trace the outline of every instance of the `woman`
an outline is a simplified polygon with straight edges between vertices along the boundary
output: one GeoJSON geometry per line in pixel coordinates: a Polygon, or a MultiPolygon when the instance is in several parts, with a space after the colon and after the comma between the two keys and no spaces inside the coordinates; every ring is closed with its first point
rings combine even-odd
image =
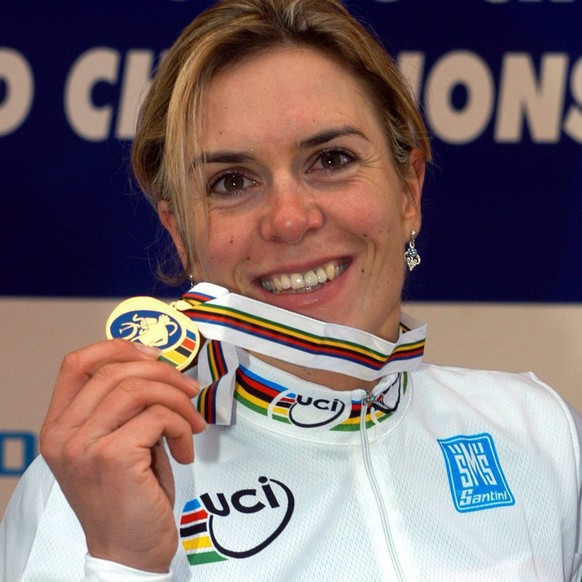
{"type": "Polygon", "coordinates": [[[402,78],[377,42],[334,0],[226,0],[197,18],[184,32],[165,59],[143,108],[132,159],[138,180],[173,238],[185,277],[218,285],[198,287],[185,299],[204,296],[210,306],[225,289],[225,305],[276,331],[265,337],[234,327],[235,334],[206,344],[196,367],[184,375],[161,360],[159,349],[120,340],[97,343],[65,357],[41,437],[42,456],[24,478],[7,513],[2,530],[5,580],[77,580],[85,573],[86,580],[335,580],[355,577],[373,580],[575,580],[578,571],[580,464],[578,417],[536,377],[442,368],[420,364],[424,328],[399,312],[405,269],[420,262],[413,241],[420,228],[421,189],[430,151],[424,126],[402,78]],[[311,343],[271,348],[290,328],[303,330],[311,343]],[[204,422],[214,414],[208,395],[215,389],[223,407],[218,425],[204,422]],[[213,357],[224,356],[224,370],[213,375],[213,357]],[[319,345],[335,347],[320,357],[319,345]],[[369,364],[372,350],[379,364],[369,364]]]}

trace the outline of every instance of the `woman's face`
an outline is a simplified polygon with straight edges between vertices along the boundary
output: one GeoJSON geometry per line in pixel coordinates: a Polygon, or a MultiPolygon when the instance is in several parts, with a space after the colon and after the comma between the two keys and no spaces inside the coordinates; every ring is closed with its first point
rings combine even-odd
{"type": "MultiPolygon", "coordinates": [[[[394,341],[397,336],[404,271],[403,250],[412,230],[420,231],[420,201],[424,165],[415,155],[412,176],[405,186],[395,172],[383,130],[361,83],[337,62],[315,50],[297,47],[276,49],[256,55],[215,76],[205,97],[205,123],[202,142],[204,155],[203,172],[207,182],[208,224],[193,223],[199,257],[194,267],[193,279],[210,281],[243,295],[321,320],[355,327],[394,341]]],[[[182,247],[172,216],[162,210],[162,220],[171,231],[178,246],[182,247]]]]}

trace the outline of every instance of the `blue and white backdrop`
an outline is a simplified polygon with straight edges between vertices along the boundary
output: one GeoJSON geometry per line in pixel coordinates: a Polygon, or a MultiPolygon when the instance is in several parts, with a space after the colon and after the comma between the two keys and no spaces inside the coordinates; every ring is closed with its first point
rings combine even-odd
{"type": "MultiPolygon", "coordinates": [[[[428,359],[441,363],[535,371],[582,410],[581,380],[582,312],[582,0],[350,0],[353,12],[374,26],[407,75],[426,116],[436,155],[425,190],[423,231],[417,245],[424,259],[406,289],[407,310],[429,321],[428,359]]],[[[16,479],[37,452],[37,435],[62,355],[72,348],[103,338],[103,324],[117,298],[137,294],[176,295],[151,275],[160,236],[154,215],[131,183],[127,162],[137,108],[157,61],[183,27],[210,2],[199,0],[137,2],[52,0],[22,0],[2,5],[0,20],[0,301],[1,348],[0,353],[0,515],[16,479]]]]}

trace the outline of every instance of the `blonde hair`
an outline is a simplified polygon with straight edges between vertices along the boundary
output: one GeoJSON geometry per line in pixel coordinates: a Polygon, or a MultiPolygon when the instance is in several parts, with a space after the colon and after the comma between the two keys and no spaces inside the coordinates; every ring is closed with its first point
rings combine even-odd
{"type": "Polygon", "coordinates": [[[406,81],[375,35],[354,19],[339,0],[223,0],[198,16],[181,34],[161,63],[140,114],[132,154],[133,170],[139,185],[154,208],[163,200],[175,217],[185,249],[185,270],[173,282],[184,279],[196,256],[191,229],[193,212],[205,212],[204,198],[193,196],[193,161],[200,157],[203,114],[202,104],[206,88],[218,72],[260,51],[273,47],[300,46],[313,48],[328,55],[344,66],[362,82],[383,124],[396,169],[404,182],[410,170],[410,154],[413,149],[419,150],[426,164],[432,157],[426,128],[406,81]]]}

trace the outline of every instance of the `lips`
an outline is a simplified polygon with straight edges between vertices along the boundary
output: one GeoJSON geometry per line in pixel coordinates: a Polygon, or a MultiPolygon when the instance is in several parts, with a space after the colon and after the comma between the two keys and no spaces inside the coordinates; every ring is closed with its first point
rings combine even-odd
{"type": "Polygon", "coordinates": [[[333,260],[303,272],[281,273],[258,279],[262,288],[272,293],[296,293],[309,292],[317,289],[338,277],[344,272],[347,266],[347,261],[333,260]]]}

